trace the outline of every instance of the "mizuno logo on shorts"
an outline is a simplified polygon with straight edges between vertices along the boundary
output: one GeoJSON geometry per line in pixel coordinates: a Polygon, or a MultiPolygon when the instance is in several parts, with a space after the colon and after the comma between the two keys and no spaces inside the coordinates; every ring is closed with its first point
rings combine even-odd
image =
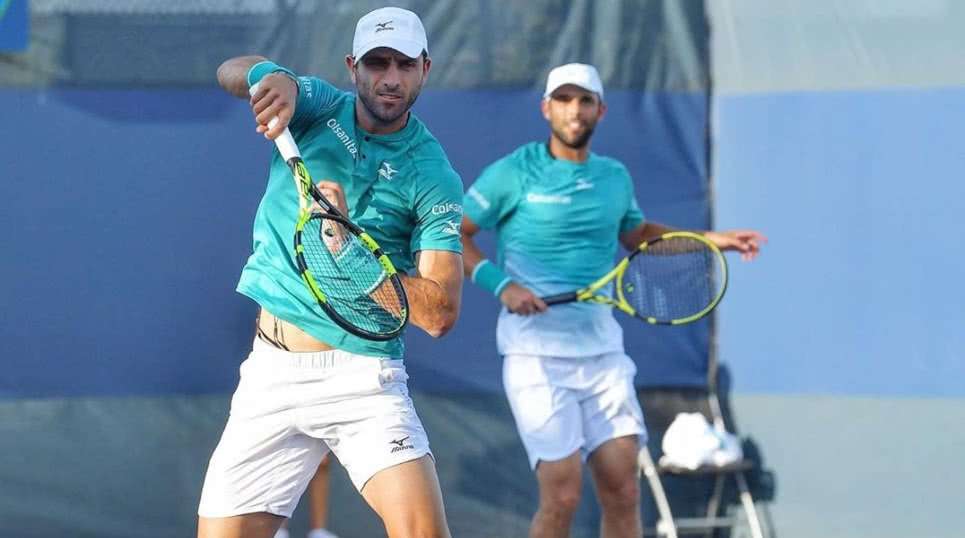
{"type": "Polygon", "coordinates": [[[410,444],[406,444],[406,442],[409,438],[408,436],[395,440],[391,440],[388,442],[392,445],[396,445],[391,449],[391,453],[394,453],[405,450],[410,450],[414,449],[414,446],[410,444]]]}

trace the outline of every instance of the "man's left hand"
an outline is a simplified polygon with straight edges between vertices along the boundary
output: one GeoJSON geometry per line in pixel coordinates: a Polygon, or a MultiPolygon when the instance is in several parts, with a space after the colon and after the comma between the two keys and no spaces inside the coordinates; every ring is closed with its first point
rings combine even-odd
{"type": "Polygon", "coordinates": [[[757,257],[763,244],[767,242],[767,237],[755,230],[728,230],[719,232],[705,232],[703,235],[717,246],[723,251],[736,251],[741,253],[741,259],[745,261],[750,261],[757,257]]]}

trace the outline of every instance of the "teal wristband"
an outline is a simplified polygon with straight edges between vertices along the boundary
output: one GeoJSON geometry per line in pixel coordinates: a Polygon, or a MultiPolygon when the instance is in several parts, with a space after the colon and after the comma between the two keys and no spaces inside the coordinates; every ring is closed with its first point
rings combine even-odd
{"type": "Polygon", "coordinates": [[[475,267],[471,275],[471,280],[483,288],[489,291],[498,297],[503,289],[513,281],[495,265],[488,260],[484,259],[475,267]]]}
{"type": "Polygon", "coordinates": [[[248,70],[247,77],[247,81],[249,88],[253,86],[262,80],[266,76],[273,73],[282,73],[291,78],[295,83],[297,89],[300,85],[296,75],[293,71],[278,65],[273,62],[266,60],[255,64],[248,70]]]}

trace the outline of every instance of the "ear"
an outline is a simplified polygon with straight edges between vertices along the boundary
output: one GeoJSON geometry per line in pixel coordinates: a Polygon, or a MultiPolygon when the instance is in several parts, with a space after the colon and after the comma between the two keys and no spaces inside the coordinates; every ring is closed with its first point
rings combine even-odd
{"type": "Polygon", "coordinates": [[[355,59],[352,55],[345,55],[345,64],[348,71],[353,84],[356,84],[356,80],[355,59]]]}
{"type": "Polygon", "coordinates": [[[551,119],[550,114],[549,105],[550,107],[550,99],[546,98],[543,98],[540,105],[541,111],[544,118],[548,121],[551,119]]]}
{"type": "Polygon", "coordinates": [[[601,101],[599,106],[599,110],[598,121],[603,119],[607,111],[607,107],[606,103],[601,101]]]}
{"type": "Polygon", "coordinates": [[[431,59],[427,55],[423,60],[423,82],[425,82],[428,78],[429,73],[431,68],[431,59]]]}

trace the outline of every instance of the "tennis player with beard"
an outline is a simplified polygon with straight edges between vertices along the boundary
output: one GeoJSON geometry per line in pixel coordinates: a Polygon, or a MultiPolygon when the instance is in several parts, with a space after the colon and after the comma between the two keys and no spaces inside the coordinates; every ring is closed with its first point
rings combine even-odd
{"type": "MultiPolygon", "coordinates": [[[[530,537],[562,538],[569,535],[572,518],[580,500],[582,464],[588,463],[602,510],[601,537],[639,537],[641,533],[637,452],[645,434],[643,415],[634,391],[635,365],[625,353],[622,332],[608,305],[571,303],[550,308],[538,297],[574,290],[605,275],[612,266],[618,243],[632,251],[645,239],[673,230],[667,226],[645,221],[634,194],[633,183],[626,167],[616,160],[590,152],[592,132],[607,111],[598,70],[586,64],[566,64],[550,71],[540,110],[550,126],[549,141],[528,143],[487,167],[465,195],[462,235],[466,276],[495,295],[504,305],[497,323],[497,343],[503,362],[503,382],[518,430],[539,484],[539,506],[530,527],[530,537]],[[487,260],[472,238],[481,229],[494,229],[499,242],[496,263],[487,260]]],[[[740,251],[746,259],[755,257],[764,236],[748,229],[720,233],[704,232],[720,249],[740,251]]]]}
{"type": "MultiPolygon", "coordinates": [[[[298,194],[283,159],[274,152],[265,194],[255,216],[252,251],[236,289],[259,304],[260,314],[252,351],[241,367],[241,377],[224,433],[210,460],[199,505],[199,536],[203,538],[269,538],[292,512],[323,457],[332,451],[364,498],[382,520],[390,537],[449,537],[440,488],[426,433],[409,397],[402,338],[377,342],[352,336],[328,319],[299,277],[291,242],[298,206],[298,194]]],[[[352,52],[344,59],[357,93],[345,92],[318,78],[299,76],[261,56],[244,56],[225,61],[217,72],[220,85],[231,95],[249,100],[249,88],[259,84],[250,101],[259,132],[274,140],[288,126],[313,177],[330,179],[319,184],[321,193],[376,240],[402,275],[414,325],[436,337],[446,334],[458,317],[463,274],[460,236],[462,183],[439,143],[410,110],[428,76],[431,64],[424,27],[417,14],[398,8],[381,8],[361,17],[356,27],[352,52]]]]}

